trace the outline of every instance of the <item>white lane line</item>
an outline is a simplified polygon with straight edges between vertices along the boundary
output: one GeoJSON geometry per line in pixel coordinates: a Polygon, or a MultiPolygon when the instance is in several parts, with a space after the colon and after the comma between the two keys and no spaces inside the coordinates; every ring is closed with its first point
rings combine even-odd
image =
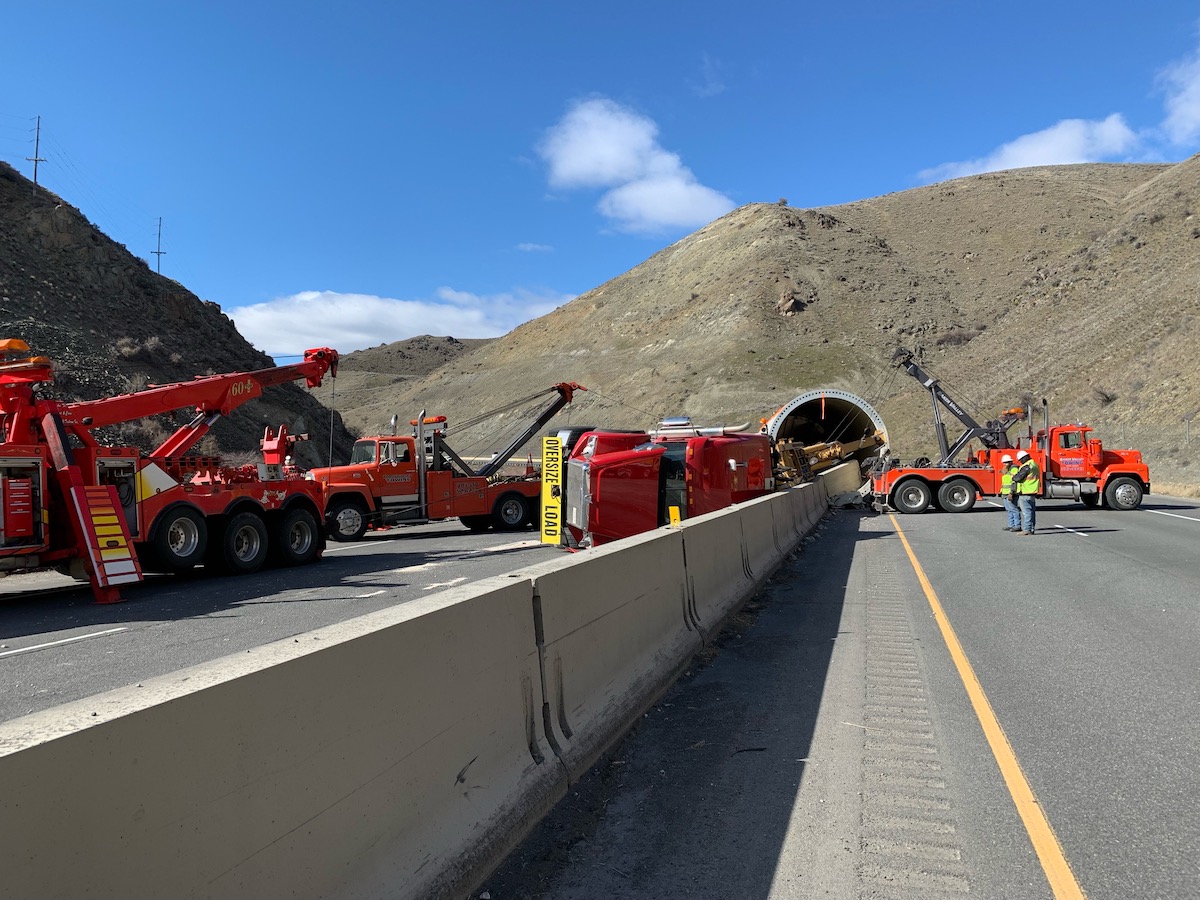
{"type": "Polygon", "coordinates": [[[1078,536],[1087,538],[1089,535],[1081,531],[1057,524],[1054,524],[1054,527],[1078,536]]]}
{"type": "Polygon", "coordinates": [[[399,568],[392,570],[394,574],[400,574],[424,571],[439,567],[442,564],[438,562],[430,562],[399,568]]]}
{"type": "Polygon", "coordinates": [[[1200,519],[1188,516],[1166,512],[1158,510],[1151,510],[1147,509],[1146,512],[1168,516],[1183,519],[1189,521],[1200,523],[1200,519]]]}
{"type": "Polygon", "coordinates": [[[452,587],[465,582],[469,579],[465,577],[459,577],[443,583],[434,583],[426,586],[423,590],[433,590],[441,588],[452,587]]]}
{"type": "Polygon", "coordinates": [[[472,552],[479,554],[499,552],[514,549],[519,549],[537,546],[541,546],[540,540],[523,540],[521,541],[482,548],[472,552]]]}
{"type": "Polygon", "coordinates": [[[0,658],[26,653],[76,642],[96,637],[108,635],[125,631],[125,626],[77,636],[60,640],[7,651],[0,652],[0,658]]]}
{"type": "Polygon", "coordinates": [[[385,589],[376,591],[360,595],[355,595],[353,599],[364,599],[380,595],[386,593],[385,589]]]}

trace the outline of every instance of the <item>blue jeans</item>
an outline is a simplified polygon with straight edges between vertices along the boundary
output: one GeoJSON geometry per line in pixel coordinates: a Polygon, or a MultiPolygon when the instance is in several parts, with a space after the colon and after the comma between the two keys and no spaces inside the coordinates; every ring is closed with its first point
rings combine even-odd
{"type": "Polygon", "coordinates": [[[1009,499],[1007,495],[1003,495],[1003,501],[1004,507],[1007,513],[1007,527],[1018,530],[1021,526],[1021,516],[1017,503],[1009,499]]]}
{"type": "Polygon", "coordinates": [[[1036,499],[1035,495],[1029,494],[1018,494],[1018,500],[1021,517],[1021,523],[1023,530],[1027,533],[1034,533],[1036,525],[1036,499]]]}

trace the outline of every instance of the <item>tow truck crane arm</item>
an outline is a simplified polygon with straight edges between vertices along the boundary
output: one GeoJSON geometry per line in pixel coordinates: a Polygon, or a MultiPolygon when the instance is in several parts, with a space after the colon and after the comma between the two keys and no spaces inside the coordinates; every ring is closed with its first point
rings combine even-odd
{"type": "Polygon", "coordinates": [[[219,418],[262,394],[264,388],[304,378],[310,388],[319,386],[327,373],[336,378],[339,354],[330,348],[314,348],[305,351],[303,362],[248,372],[201,376],[190,382],[153,386],[141,391],[102,399],[59,404],[59,413],[63,426],[85,443],[95,443],[89,431],[97,428],[138,419],[191,406],[196,409],[196,418],[178,430],[150,454],[153,458],[182,454],[203,437],[219,418]]]}
{"type": "Polygon", "coordinates": [[[898,367],[902,367],[930,392],[937,439],[941,456],[937,464],[941,466],[950,465],[961,450],[972,440],[978,438],[983,445],[990,449],[1004,449],[1013,447],[1006,432],[1016,422],[1026,418],[1024,410],[1017,408],[1007,410],[997,419],[981,425],[954,400],[941,386],[937,379],[930,375],[915,362],[913,352],[900,347],[893,355],[893,362],[898,367]],[[952,444],[948,442],[939,404],[949,410],[967,429],[952,444]]]}
{"type": "Polygon", "coordinates": [[[558,396],[516,439],[478,470],[475,474],[485,477],[490,476],[500,469],[512,456],[523,445],[560,410],[572,401],[575,390],[586,391],[586,388],[574,382],[557,384],[540,393],[556,392],[558,396]]]}

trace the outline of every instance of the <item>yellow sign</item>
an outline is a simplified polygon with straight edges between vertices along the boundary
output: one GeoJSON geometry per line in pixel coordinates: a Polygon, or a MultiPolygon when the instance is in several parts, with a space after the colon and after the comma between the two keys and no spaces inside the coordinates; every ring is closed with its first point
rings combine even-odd
{"type": "Polygon", "coordinates": [[[562,442],[558,437],[548,436],[542,438],[542,520],[541,543],[560,544],[562,537],[562,493],[563,477],[562,442]]]}
{"type": "Polygon", "coordinates": [[[679,506],[670,506],[668,510],[670,527],[675,528],[680,526],[681,518],[679,506]]]}

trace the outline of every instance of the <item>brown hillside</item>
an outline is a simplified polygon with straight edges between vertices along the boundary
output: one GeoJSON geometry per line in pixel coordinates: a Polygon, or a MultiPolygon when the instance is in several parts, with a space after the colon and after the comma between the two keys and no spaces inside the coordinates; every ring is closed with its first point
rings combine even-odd
{"type": "Polygon", "coordinates": [[[416,337],[350,353],[342,357],[338,378],[315,390],[313,395],[327,406],[338,410],[344,415],[347,426],[359,434],[383,432],[388,425],[392,413],[401,412],[406,420],[411,417],[406,410],[398,410],[389,400],[406,390],[408,385],[425,377],[431,372],[488,343],[490,339],[459,339],[449,336],[420,335],[416,337]],[[379,420],[363,414],[366,409],[389,410],[385,418],[379,420]]]}
{"type": "MultiPolygon", "coordinates": [[[[162,384],[190,380],[198,375],[268,368],[275,363],[248,343],[215,303],[202,301],[178,283],[152,272],[145,262],[99,232],[77,209],[0,162],[0,338],[19,338],[55,363],[55,378],[45,395],[65,400],[90,399],[133,391],[149,383],[162,384]]],[[[201,445],[207,452],[221,451],[233,458],[257,452],[265,425],[287,423],[293,433],[311,431],[314,443],[299,446],[299,459],[316,465],[328,455],[331,415],[298,383],[275,386],[219,423],[201,445]]],[[[119,427],[107,437],[150,447],[192,416],[188,410],[119,427]]],[[[346,454],[351,439],[339,419],[334,422],[335,446],[346,454]]]]}
{"type": "MultiPolygon", "coordinates": [[[[281,420],[303,400],[302,424],[324,421],[316,399],[331,401],[357,431],[382,430],[393,414],[447,413],[460,452],[487,452],[544,403],[536,399],[462,435],[453,426],[565,379],[590,387],[560,419],[619,427],[646,427],[664,416],[687,414],[703,424],[754,422],[801,392],[823,386],[852,390],[876,406],[887,420],[894,450],[908,458],[933,451],[928,396],[917,383],[888,365],[896,346],[914,348],[955,397],[984,419],[1023,400],[1048,399],[1053,419],[1090,421],[1109,444],[1137,445],[1147,452],[1157,480],[1198,482],[1184,419],[1200,409],[1200,379],[1195,372],[1200,274],[1200,161],[1200,155],[1176,164],[1041,167],[980,175],[834,207],[797,210],[781,204],[747,204],[655,254],[641,265],[493,342],[473,342],[425,336],[348,355],[340,381],[269,411],[239,416],[219,436],[227,448],[256,446],[263,421],[281,420]]],[[[0,325],[54,358],[64,373],[55,388],[67,395],[94,396],[139,384],[270,364],[238,336],[230,319],[97,233],[77,211],[0,164],[0,325]]]]}
{"type": "Polygon", "coordinates": [[[1196,480],[1184,442],[1182,417],[1200,408],[1200,381],[1190,364],[1200,346],[1193,324],[1200,248],[1193,211],[1200,202],[1200,156],[1175,165],[1086,165],[1024,169],[976,176],[836,207],[800,211],[780,204],[746,205],[657,253],[645,263],[408,386],[407,392],[354,409],[355,420],[385,421],[392,413],[425,408],[471,416],[558,380],[576,380],[592,390],[575,404],[573,418],[618,426],[645,426],[666,415],[688,414],[707,424],[755,421],[802,391],[826,385],[853,391],[879,407],[900,455],[922,455],[934,449],[927,393],[887,363],[897,345],[920,350],[929,369],[982,418],[1028,398],[1048,398],[1054,418],[1091,420],[1108,442],[1142,445],[1163,478],[1196,480]]]}

